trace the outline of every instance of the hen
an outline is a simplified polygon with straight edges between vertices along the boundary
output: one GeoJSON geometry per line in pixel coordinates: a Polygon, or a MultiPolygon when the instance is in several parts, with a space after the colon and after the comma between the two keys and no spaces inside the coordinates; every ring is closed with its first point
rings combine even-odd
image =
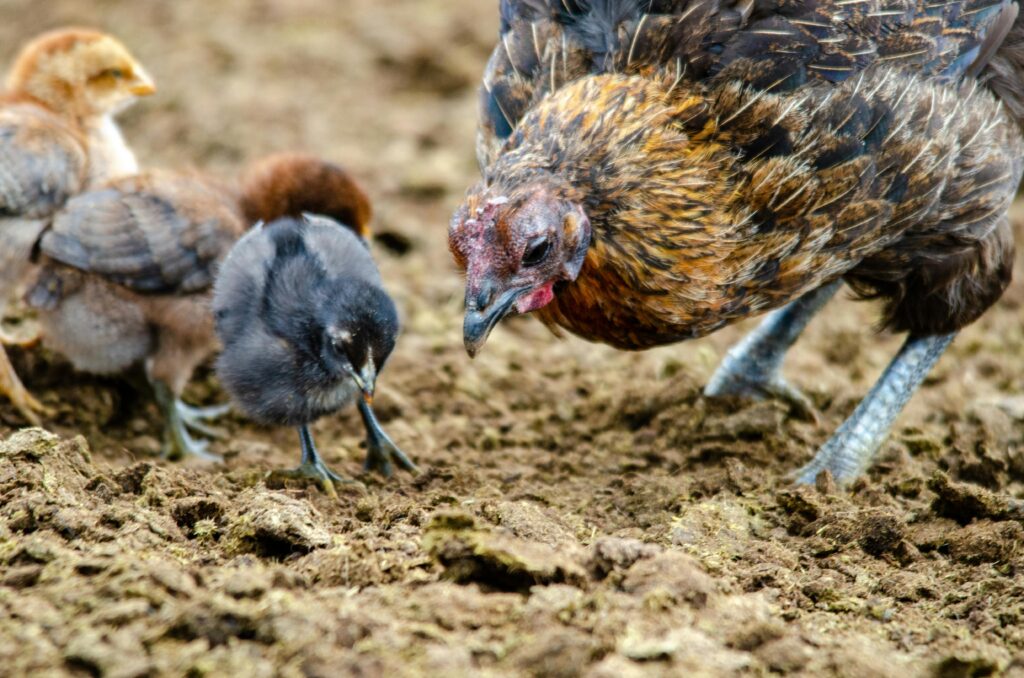
{"type": "Polygon", "coordinates": [[[465,347],[474,355],[495,324],[508,314],[536,311],[545,324],[624,349],[642,349],[702,336],[738,320],[773,310],[758,329],[731,351],[706,388],[707,395],[781,396],[806,406],[806,400],[780,376],[783,353],[844,281],[860,296],[884,301],[883,327],[909,334],[903,347],[863,401],[796,477],[806,484],[824,469],[846,483],[865,469],[899,413],[959,329],[975,320],[998,299],[1010,281],[1014,248],[1006,212],[1020,179],[1024,106],[1024,27],[1011,0],[741,0],[502,0],[500,38],[483,77],[477,149],[483,177],[451,220],[448,243],[457,263],[466,273],[465,347]]]}
{"type": "MultiPolygon", "coordinates": [[[[30,264],[30,255],[49,218],[71,196],[110,177],[137,171],[136,162],[112,118],[137,98],[156,91],[149,75],[121,43],[109,35],[85,29],[64,29],[41,35],[22,49],[8,75],[7,92],[0,95],[0,307],[22,282],[30,264]]],[[[44,410],[39,402],[24,388],[0,346],[0,390],[30,422],[40,423],[36,412],[44,410]]]]}
{"type": "Polygon", "coordinates": [[[323,212],[342,219],[353,213],[348,177],[328,163],[298,155],[274,155],[252,166],[240,192],[198,173],[153,170],[117,179],[72,198],[56,216],[39,243],[39,272],[27,295],[28,304],[38,310],[44,344],[67,357],[77,369],[97,374],[117,374],[142,363],[165,420],[164,451],[170,457],[190,455],[213,459],[204,441],[193,439],[188,429],[208,434],[212,432],[202,421],[222,413],[224,408],[193,408],[179,399],[195,368],[218,350],[211,307],[214,277],[222,260],[251,223],[309,211],[323,212]]]}

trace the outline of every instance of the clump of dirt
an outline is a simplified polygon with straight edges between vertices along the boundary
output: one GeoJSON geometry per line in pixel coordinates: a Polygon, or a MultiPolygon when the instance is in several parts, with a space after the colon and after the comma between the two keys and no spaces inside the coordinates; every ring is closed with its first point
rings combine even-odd
{"type": "MultiPolygon", "coordinates": [[[[848,488],[794,488],[787,478],[852,410],[901,341],[868,333],[877,309],[841,299],[829,305],[787,358],[786,373],[813,401],[818,419],[798,416],[781,402],[709,401],[700,392],[714,365],[750,324],[702,340],[636,355],[551,336],[537,322],[515,317],[496,329],[482,354],[471,363],[461,347],[462,281],[450,264],[444,231],[452,208],[478,176],[473,151],[476,84],[497,35],[497,2],[268,0],[231,5],[185,0],[170,3],[13,0],[0,7],[0,56],[6,64],[25,37],[58,24],[98,24],[122,36],[152,72],[161,91],[123,116],[126,136],[146,166],[196,165],[230,178],[260,153],[304,148],[344,163],[362,179],[375,202],[374,251],[402,314],[403,335],[380,380],[377,407],[382,424],[423,470],[387,480],[362,474],[361,421],[354,410],[315,424],[315,435],[328,464],[365,485],[332,501],[312,486],[267,487],[268,470],[293,467],[300,457],[293,431],[261,429],[232,414],[222,423],[230,436],[211,445],[225,464],[169,463],[159,458],[160,416],[148,391],[124,381],[76,374],[59,358],[37,348],[10,350],[28,386],[56,412],[43,430],[27,429],[7,402],[0,405],[0,664],[9,675],[177,676],[528,675],[608,677],[657,675],[966,676],[1024,673],[1024,586],[1021,582],[1024,479],[1024,285],[1014,284],[999,305],[961,335],[907,409],[867,475],[848,488]]],[[[188,401],[213,404],[224,398],[207,368],[189,386],[188,401]]]]}

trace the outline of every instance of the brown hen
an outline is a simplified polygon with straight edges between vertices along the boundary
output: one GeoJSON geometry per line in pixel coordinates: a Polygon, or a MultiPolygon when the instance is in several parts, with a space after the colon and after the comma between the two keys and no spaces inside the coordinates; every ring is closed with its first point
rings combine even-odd
{"type": "Polygon", "coordinates": [[[484,76],[477,150],[484,177],[453,218],[448,238],[456,263],[467,272],[465,342],[471,356],[480,349],[494,325],[508,313],[536,311],[545,324],[624,349],[642,349],[706,335],[734,321],[777,309],[729,355],[706,388],[707,395],[782,396],[807,409],[808,401],[779,374],[784,352],[844,280],[858,295],[884,300],[883,326],[909,334],[906,345],[858,408],[797,477],[809,483],[824,469],[845,483],[864,470],[899,412],[958,330],[973,321],[998,299],[1010,280],[1013,245],[1006,212],[1021,176],[1024,28],[1009,0],[812,0],[804,3],[781,0],[503,0],[501,36],[484,76]]]}
{"type": "MultiPolygon", "coordinates": [[[[112,118],[138,97],[155,92],[151,78],[122,44],[113,37],[88,29],[63,29],[41,35],[22,49],[9,73],[6,92],[0,95],[0,309],[22,282],[29,266],[30,254],[50,216],[73,195],[111,177],[137,171],[136,161],[112,118]]],[[[44,411],[40,403],[25,389],[0,346],[0,391],[9,398],[27,420],[39,424],[38,411],[44,411]]]]}

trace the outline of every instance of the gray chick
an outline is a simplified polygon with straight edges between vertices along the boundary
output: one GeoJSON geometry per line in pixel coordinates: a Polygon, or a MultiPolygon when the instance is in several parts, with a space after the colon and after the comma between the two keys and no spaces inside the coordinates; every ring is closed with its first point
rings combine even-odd
{"type": "Polygon", "coordinates": [[[235,245],[221,268],[214,290],[215,325],[224,349],[217,363],[217,375],[237,405],[255,421],[269,425],[284,425],[297,427],[303,456],[299,468],[273,473],[284,478],[314,478],[329,495],[336,495],[335,485],[347,481],[323,464],[308,428],[314,420],[357,402],[366,430],[368,451],[365,467],[390,477],[393,462],[412,472],[417,468],[383,431],[371,408],[376,380],[394,347],[399,329],[396,307],[384,288],[366,241],[349,228],[325,217],[307,214],[299,218],[284,218],[253,229],[235,245]]]}

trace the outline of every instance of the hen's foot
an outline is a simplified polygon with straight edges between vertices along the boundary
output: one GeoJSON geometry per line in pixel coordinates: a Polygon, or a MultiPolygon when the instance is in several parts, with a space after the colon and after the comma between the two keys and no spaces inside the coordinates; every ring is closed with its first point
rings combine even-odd
{"type": "Polygon", "coordinates": [[[709,397],[737,396],[758,399],[774,397],[788,402],[799,417],[817,420],[816,411],[808,398],[785,380],[781,373],[782,364],[786,353],[813,317],[834,295],[841,285],[841,281],[836,281],[811,292],[782,308],[770,313],[760,325],[730,349],[704,389],[704,394],[709,397]]]}
{"type": "Polygon", "coordinates": [[[827,468],[839,486],[850,482],[864,471],[887,436],[894,421],[955,336],[949,334],[925,337],[910,337],[873,387],[851,415],[817,453],[811,461],[795,473],[795,482],[802,484],[813,484],[818,474],[827,468]]]}
{"type": "Polygon", "coordinates": [[[393,462],[403,469],[412,473],[418,473],[418,468],[397,446],[384,431],[376,417],[369,403],[364,399],[360,399],[359,408],[366,430],[367,455],[364,465],[364,470],[378,472],[388,479],[393,475],[393,462]]]}
{"type": "Polygon", "coordinates": [[[786,402],[797,417],[817,423],[820,419],[812,402],[804,393],[792,385],[778,372],[768,375],[762,375],[755,372],[746,372],[722,373],[727,363],[723,363],[704,389],[704,395],[708,397],[721,397],[732,396],[760,400],[772,398],[786,402]]]}

